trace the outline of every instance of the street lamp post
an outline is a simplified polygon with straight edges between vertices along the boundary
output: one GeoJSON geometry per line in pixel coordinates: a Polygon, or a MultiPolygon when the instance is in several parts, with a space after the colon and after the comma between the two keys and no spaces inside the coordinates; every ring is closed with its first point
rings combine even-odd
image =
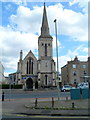
{"type": "Polygon", "coordinates": [[[54,23],[55,23],[55,27],[56,39],[56,49],[57,61],[57,79],[58,85],[57,83],[58,93],[58,100],[60,100],[60,96],[59,83],[59,70],[58,57],[58,49],[57,36],[57,20],[55,18],[54,23]]]}
{"type": "Polygon", "coordinates": [[[11,98],[11,81],[10,79],[9,86],[9,92],[10,90],[9,97],[9,102],[11,98]]]}

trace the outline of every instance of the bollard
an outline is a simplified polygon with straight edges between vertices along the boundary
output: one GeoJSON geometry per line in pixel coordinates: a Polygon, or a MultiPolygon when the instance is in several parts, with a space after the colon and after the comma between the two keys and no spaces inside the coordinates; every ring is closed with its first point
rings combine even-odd
{"type": "Polygon", "coordinates": [[[37,108],[37,99],[36,97],[35,104],[35,108],[37,108]]]}
{"type": "Polygon", "coordinates": [[[54,98],[52,96],[52,107],[54,107],[54,98]]]}
{"type": "Polygon", "coordinates": [[[2,94],[2,101],[4,101],[4,91],[2,94]]]}
{"type": "Polygon", "coordinates": [[[73,101],[72,106],[73,110],[75,108],[74,103],[73,101]]]}
{"type": "Polygon", "coordinates": [[[68,99],[68,97],[66,97],[66,102],[68,99]]]}

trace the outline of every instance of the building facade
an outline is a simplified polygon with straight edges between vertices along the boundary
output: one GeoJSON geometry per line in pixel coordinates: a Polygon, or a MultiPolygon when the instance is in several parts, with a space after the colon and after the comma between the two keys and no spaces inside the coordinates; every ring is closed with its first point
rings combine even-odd
{"type": "Polygon", "coordinates": [[[4,74],[4,68],[2,64],[1,63],[0,61],[0,84],[2,84],[3,83],[5,79],[4,74]]]}
{"type": "Polygon", "coordinates": [[[63,85],[66,84],[73,84],[71,85],[83,82],[88,82],[89,81],[89,77],[88,73],[89,67],[88,66],[90,63],[90,58],[89,56],[87,61],[81,61],[77,59],[79,58],[75,57],[75,59],[67,62],[67,64],[61,68],[62,83],[63,85]]]}
{"type": "Polygon", "coordinates": [[[37,89],[38,87],[53,86],[56,84],[56,68],[55,63],[53,59],[52,46],[53,39],[51,35],[50,35],[48,22],[46,9],[45,4],[44,2],[44,5],[43,16],[41,30],[41,34],[38,38],[38,61],[37,59],[34,54],[33,54],[31,50],[30,51],[25,57],[23,60],[23,52],[21,49],[20,54],[20,58],[18,63],[17,72],[9,75],[9,76],[11,83],[19,84],[23,84],[23,87],[28,89],[32,89],[36,88],[37,89]]]}

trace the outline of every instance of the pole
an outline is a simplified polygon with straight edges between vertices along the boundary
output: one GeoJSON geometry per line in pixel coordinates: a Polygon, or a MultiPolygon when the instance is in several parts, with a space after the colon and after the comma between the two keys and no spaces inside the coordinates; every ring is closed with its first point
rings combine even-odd
{"type": "Polygon", "coordinates": [[[58,64],[59,66],[58,61],[58,49],[57,36],[57,20],[55,18],[54,23],[55,23],[55,27],[56,39],[56,49],[57,61],[57,79],[58,83],[57,87],[58,91],[58,100],[60,100],[60,96],[59,83],[59,68],[58,64]]]}
{"type": "Polygon", "coordinates": [[[11,98],[11,79],[9,83],[9,88],[10,92],[9,95],[10,93],[9,98],[9,102],[11,98]]]}

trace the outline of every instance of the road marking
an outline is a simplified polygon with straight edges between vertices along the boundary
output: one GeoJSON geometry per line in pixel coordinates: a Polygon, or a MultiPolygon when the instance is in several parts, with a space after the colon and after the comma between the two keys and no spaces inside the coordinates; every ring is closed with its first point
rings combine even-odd
{"type": "Polygon", "coordinates": [[[28,116],[28,115],[16,114],[10,114],[6,113],[2,115],[13,116],[19,116],[17,117],[22,116],[20,117],[28,116]]]}
{"type": "Polygon", "coordinates": [[[90,117],[80,117],[70,116],[64,117],[66,116],[52,116],[54,117],[50,116],[30,116],[36,118],[36,117],[41,118],[90,118],[90,117]]]}
{"type": "Polygon", "coordinates": [[[86,118],[90,118],[90,117],[86,116],[80,116],[82,117],[78,116],[46,116],[38,115],[32,116],[34,115],[28,115],[16,114],[2,114],[5,115],[12,116],[23,117],[27,117],[40,118],[82,118],[80,119],[86,118]]]}

